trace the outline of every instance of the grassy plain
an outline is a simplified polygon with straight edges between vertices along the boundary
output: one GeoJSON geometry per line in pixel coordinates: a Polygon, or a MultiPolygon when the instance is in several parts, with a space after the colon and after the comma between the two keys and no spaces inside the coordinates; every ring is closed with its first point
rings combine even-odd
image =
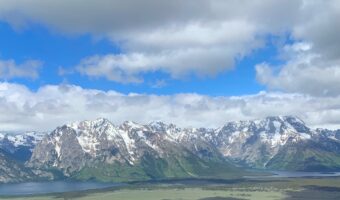
{"type": "Polygon", "coordinates": [[[68,199],[83,200],[171,200],[258,200],[274,200],[283,199],[290,200],[309,199],[314,200],[340,199],[340,178],[334,177],[323,178],[296,178],[274,179],[253,179],[243,180],[243,179],[232,181],[215,180],[191,182],[190,184],[176,183],[145,183],[141,182],[119,188],[112,188],[79,192],[74,192],[41,196],[11,197],[0,197],[0,199],[7,200],[64,200],[68,199]]]}

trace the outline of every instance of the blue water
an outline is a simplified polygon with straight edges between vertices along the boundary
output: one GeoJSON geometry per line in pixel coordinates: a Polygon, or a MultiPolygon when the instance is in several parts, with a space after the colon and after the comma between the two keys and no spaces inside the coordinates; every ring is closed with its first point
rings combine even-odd
{"type": "MultiPolygon", "coordinates": [[[[67,192],[82,191],[92,189],[101,189],[105,188],[123,186],[123,183],[110,183],[88,182],[64,181],[52,181],[50,182],[31,182],[11,184],[0,184],[0,196],[11,196],[34,195],[41,194],[58,193],[67,192]]],[[[317,172],[302,172],[280,171],[269,171],[274,175],[264,176],[248,176],[244,178],[266,178],[270,177],[279,178],[320,177],[331,177],[340,176],[340,172],[329,173],[317,172]]],[[[180,183],[190,185],[197,183],[204,183],[209,184],[206,179],[198,180],[192,179],[194,180],[184,180],[168,181],[169,184],[173,184],[180,183]]],[[[228,184],[228,181],[222,183],[228,184]]],[[[217,181],[212,179],[211,182],[217,181]]],[[[157,182],[154,183],[157,184],[157,182]]]]}
{"type": "Polygon", "coordinates": [[[340,172],[331,172],[327,173],[321,172],[300,172],[282,171],[272,171],[270,172],[274,174],[269,177],[282,178],[293,178],[310,177],[333,177],[340,176],[340,172]]]}
{"type": "Polygon", "coordinates": [[[308,172],[290,171],[269,171],[261,170],[263,171],[256,170],[252,170],[255,172],[272,173],[268,175],[257,175],[251,176],[253,175],[248,176],[244,176],[244,178],[286,178],[300,178],[307,177],[305,178],[312,177],[340,177],[340,172],[308,172]]]}
{"type": "Polygon", "coordinates": [[[119,183],[108,183],[88,182],[84,182],[62,181],[52,181],[50,182],[28,182],[24,183],[6,184],[0,184],[0,196],[5,196],[24,195],[56,193],[65,192],[78,191],[82,191],[92,189],[99,189],[123,185],[119,183]]]}

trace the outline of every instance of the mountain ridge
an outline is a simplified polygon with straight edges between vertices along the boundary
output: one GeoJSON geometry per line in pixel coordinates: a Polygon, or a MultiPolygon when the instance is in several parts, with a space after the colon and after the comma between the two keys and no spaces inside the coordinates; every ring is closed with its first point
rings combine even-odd
{"type": "MultiPolygon", "coordinates": [[[[126,121],[119,125],[115,125],[107,119],[103,118],[74,122],[60,126],[36,142],[34,148],[31,148],[31,156],[26,162],[26,167],[42,170],[56,170],[61,172],[64,176],[83,180],[94,179],[107,181],[120,180],[130,180],[184,177],[199,177],[220,175],[224,173],[230,175],[234,173],[243,173],[234,165],[263,169],[306,171],[318,170],[325,171],[335,171],[340,169],[340,130],[314,129],[310,128],[299,118],[292,116],[270,116],[265,119],[227,122],[224,126],[215,129],[209,128],[180,128],[173,124],[169,124],[159,121],[142,124],[130,121],[126,121]],[[221,170],[217,170],[215,166],[219,166],[221,170]],[[211,172],[216,170],[216,174],[211,172]]],[[[0,136],[0,148],[3,140],[0,136]]]]}
{"type": "Polygon", "coordinates": [[[216,166],[233,171],[239,171],[224,160],[223,156],[206,142],[196,137],[194,143],[189,139],[179,134],[182,130],[172,125],[160,124],[142,125],[129,121],[125,122],[120,125],[114,125],[109,121],[105,119],[98,119],[91,121],[85,121],[63,125],[54,130],[51,134],[47,136],[38,144],[34,150],[31,158],[28,163],[29,167],[44,169],[56,168],[61,170],[65,176],[74,177],[84,179],[104,177],[103,173],[110,174],[110,177],[115,177],[115,180],[140,178],[144,179],[153,178],[172,178],[179,177],[208,176],[216,171],[211,169],[216,166]],[[99,162],[103,169],[97,171],[99,162]],[[115,168],[120,168],[119,172],[115,171],[115,168]],[[156,174],[154,176],[151,171],[156,174]]]}

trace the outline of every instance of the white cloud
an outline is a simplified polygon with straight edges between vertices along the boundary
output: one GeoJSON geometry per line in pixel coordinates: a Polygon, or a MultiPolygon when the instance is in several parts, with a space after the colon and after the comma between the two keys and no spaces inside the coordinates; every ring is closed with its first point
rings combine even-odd
{"type": "Polygon", "coordinates": [[[303,4],[303,0],[280,0],[282,1],[262,0],[247,1],[231,0],[227,1],[221,0],[188,0],[184,1],[180,0],[165,1],[151,0],[101,0],[97,1],[87,0],[62,0],[56,1],[34,0],[17,1],[7,0],[0,1],[0,18],[9,22],[14,26],[19,27],[32,22],[40,23],[56,30],[71,33],[90,33],[106,35],[112,33],[118,34],[149,31],[150,30],[161,29],[173,26],[189,24],[199,22],[204,22],[208,24],[214,23],[218,24],[222,21],[229,20],[241,19],[254,22],[256,21],[267,26],[269,25],[281,30],[282,26],[289,26],[292,22],[296,20],[297,14],[303,4]]]}
{"type": "Polygon", "coordinates": [[[278,66],[273,66],[265,62],[256,66],[257,76],[258,81],[272,89],[276,89],[287,92],[294,92],[307,94],[317,96],[336,96],[340,95],[340,52],[339,48],[340,44],[340,40],[338,36],[340,35],[340,26],[337,24],[340,17],[340,5],[339,1],[331,1],[304,1],[300,9],[300,18],[296,19],[293,27],[292,25],[292,38],[298,41],[290,45],[284,45],[282,49],[281,56],[284,58],[285,64],[278,66]]]}
{"type": "Polygon", "coordinates": [[[112,38],[125,38],[126,41],[123,46],[126,52],[118,55],[111,54],[103,56],[92,56],[81,61],[77,68],[82,74],[95,77],[104,77],[110,80],[120,82],[143,82],[141,74],[158,70],[169,73],[174,78],[180,78],[184,77],[188,74],[192,74],[200,76],[212,76],[220,72],[233,68],[235,60],[246,55],[253,49],[262,46],[262,42],[259,38],[255,37],[256,30],[253,25],[243,21],[230,21],[212,25],[197,23],[184,26],[173,26],[169,28],[144,32],[121,36],[112,36],[112,38]]]}
{"type": "Polygon", "coordinates": [[[340,93],[340,61],[328,59],[325,55],[314,53],[310,44],[302,43],[296,43],[292,45],[286,45],[282,54],[287,57],[288,61],[282,66],[272,66],[267,63],[258,64],[256,67],[257,78],[259,82],[267,86],[271,89],[278,89],[287,92],[302,93],[317,96],[338,96],[340,93]]]}
{"type": "Polygon", "coordinates": [[[146,123],[155,120],[161,120],[169,123],[171,122],[181,126],[208,127],[217,127],[222,125],[228,121],[262,118],[271,115],[295,115],[300,117],[312,126],[319,127],[337,127],[340,123],[340,97],[312,97],[306,95],[262,92],[256,95],[227,97],[212,97],[194,94],[158,95],[136,94],[129,94],[127,95],[111,91],[106,92],[98,90],[84,89],[78,86],[70,85],[49,85],[39,88],[36,92],[32,92],[24,86],[19,84],[4,83],[0,83],[0,112],[5,114],[0,116],[0,130],[16,131],[23,130],[51,130],[58,126],[69,122],[87,119],[94,119],[100,117],[105,117],[117,124],[127,120],[131,120],[142,123],[146,123]]]}
{"type": "Polygon", "coordinates": [[[134,1],[130,0],[103,0],[94,2],[89,0],[54,1],[32,0],[17,2],[9,0],[0,1],[0,19],[6,20],[14,26],[18,27],[32,22],[44,24],[54,30],[66,33],[90,33],[97,37],[106,37],[119,45],[122,50],[121,55],[97,55],[86,58],[79,63],[78,70],[85,75],[93,77],[103,77],[113,81],[122,82],[143,82],[142,74],[159,70],[170,74],[172,78],[182,78],[189,74],[194,74],[201,77],[206,76],[213,76],[221,72],[232,69],[236,60],[263,46],[266,35],[283,32],[290,28],[303,2],[294,0],[277,1],[263,0],[247,1],[241,2],[237,0],[226,1],[216,0],[189,0],[183,1],[179,0],[169,1],[147,0],[134,1]]]}
{"type": "Polygon", "coordinates": [[[313,52],[318,54],[322,54],[326,59],[339,59],[340,55],[340,51],[338,47],[340,46],[340,40],[337,38],[340,34],[340,27],[338,21],[340,17],[340,2],[336,0],[320,1],[311,1],[305,0],[303,5],[301,8],[301,17],[297,21],[295,25],[292,30],[293,37],[298,40],[302,40],[310,42],[313,44],[313,52]]]}
{"type": "Polygon", "coordinates": [[[18,64],[13,60],[0,60],[0,79],[3,79],[8,80],[14,78],[26,78],[35,79],[39,77],[39,72],[38,72],[42,65],[42,61],[33,60],[29,60],[24,62],[20,64],[18,64]]]}
{"type": "MultiPolygon", "coordinates": [[[[285,64],[278,66],[272,66],[265,62],[257,66],[257,77],[259,81],[270,88],[288,92],[295,92],[319,96],[336,96],[340,94],[339,83],[340,59],[340,27],[337,22],[340,17],[340,4],[338,0],[258,0],[248,1],[232,0],[228,1],[220,0],[176,0],[170,1],[148,0],[103,0],[99,1],[83,0],[61,0],[57,1],[35,0],[18,1],[8,0],[1,0],[0,5],[0,19],[7,21],[15,27],[28,26],[31,22],[42,24],[57,32],[65,34],[91,34],[95,37],[107,38],[121,48],[121,54],[95,55],[83,59],[76,67],[79,72],[90,77],[103,77],[109,80],[126,83],[133,82],[142,82],[144,73],[156,71],[162,71],[170,74],[171,78],[181,78],[189,74],[194,74],[198,76],[213,76],[221,72],[232,69],[236,60],[251,54],[255,50],[262,47],[266,44],[266,36],[271,35],[286,37],[287,33],[295,44],[279,46],[285,64]]],[[[60,70],[61,75],[67,71],[60,70]]]]}

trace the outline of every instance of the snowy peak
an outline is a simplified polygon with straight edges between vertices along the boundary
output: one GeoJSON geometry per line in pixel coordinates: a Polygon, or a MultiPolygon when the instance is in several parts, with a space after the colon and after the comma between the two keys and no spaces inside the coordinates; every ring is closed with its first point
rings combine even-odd
{"type": "Polygon", "coordinates": [[[15,147],[24,146],[33,146],[43,139],[42,138],[46,135],[46,133],[40,132],[24,132],[26,133],[18,134],[10,134],[0,133],[0,146],[1,148],[1,143],[5,143],[6,142],[11,144],[15,147]]]}
{"type": "Polygon", "coordinates": [[[265,118],[265,120],[270,121],[274,121],[289,122],[293,122],[298,123],[305,124],[299,117],[295,116],[287,115],[289,116],[278,115],[280,116],[269,116],[265,118]]]}
{"type": "Polygon", "coordinates": [[[172,124],[170,125],[168,125],[164,123],[161,121],[152,121],[154,122],[150,122],[148,125],[150,128],[156,131],[167,131],[165,130],[169,129],[170,126],[172,126],[172,124]]]}
{"type": "Polygon", "coordinates": [[[0,134],[0,140],[3,140],[5,138],[5,134],[1,133],[0,134]]]}
{"type": "Polygon", "coordinates": [[[262,120],[229,122],[221,128],[215,130],[202,128],[179,128],[172,124],[167,124],[161,121],[157,121],[144,125],[131,121],[126,121],[120,125],[116,126],[108,120],[103,118],[72,123],[64,126],[75,131],[78,142],[82,148],[87,153],[95,154],[100,151],[100,147],[102,143],[113,143],[119,146],[124,146],[125,150],[130,154],[135,154],[137,141],[142,142],[154,149],[158,149],[155,145],[161,141],[174,141],[178,142],[189,141],[200,139],[222,146],[232,146],[232,144],[239,144],[252,142],[258,139],[263,143],[269,144],[273,147],[285,145],[288,141],[297,141],[310,138],[310,129],[305,125],[303,121],[298,118],[290,116],[279,116],[275,117],[268,117],[262,120]]]}
{"type": "Polygon", "coordinates": [[[316,128],[315,135],[318,136],[325,137],[329,138],[333,140],[340,141],[340,130],[331,130],[319,128],[317,130],[316,128]]]}
{"type": "Polygon", "coordinates": [[[259,120],[254,120],[230,122],[218,129],[194,128],[180,128],[172,124],[157,121],[146,124],[141,124],[131,121],[126,121],[119,125],[115,125],[105,118],[77,122],[59,127],[45,138],[34,151],[30,162],[31,166],[50,166],[64,169],[66,174],[79,170],[83,167],[95,163],[104,163],[109,164],[118,163],[122,164],[126,163],[131,166],[137,166],[146,155],[151,156],[156,159],[167,158],[173,151],[174,155],[188,151],[201,158],[213,156],[226,158],[257,167],[266,167],[268,163],[272,164],[272,158],[285,151],[286,147],[296,147],[315,144],[317,142],[333,141],[334,150],[339,148],[335,148],[340,140],[340,131],[318,130],[309,129],[302,120],[293,116],[272,116],[259,120]],[[73,160],[78,160],[76,165],[73,160]]]}
{"type": "Polygon", "coordinates": [[[311,131],[305,124],[302,120],[296,117],[290,116],[272,116],[261,120],[248,121],[244,121],[230,122],[225,125],[221,128],[216,130],[218,132],[223,132],[227,134],[238,132],[249,133],[258,133],[262,132],[263,134],[270,135],[280,134],[280,135],[289,133],[294,134],[300,134],[298,133],[306,134],[310,134],[311,131]]]}
{"type": "Polygon", "coordinates": [[[213,144],[217,146],[219,150],[224,156],[244,161],[249,164],[257,163],[261,163],[264,165],[273,157],[277,154],[282,147],[288,144],[298,145],[302,142],[312,140],[313,131],[307,127],[301,119],[291,116],[272,116],[264,119],[251,121],[252,120],[244,121],[229,122],[221,128],[215,130],[214,135],[211,140],[213,144]]]}
{"type": "Polygon", "coordinates": [[[296,117],[290,116],[278,116],[276,117],[268,117],[260,123],[265,125],[266,131],[271,132],[283,131],[288,130],[296,132],[305,133],[311,132],[310,131],[310,130],[305,124],[302,120],[296,117]]]}
{"type": "Polygon", "coordinates": [[[119,127],[124,129],[126,130],[139,129],[143,129],[144,127],[145,126],[138,123],[131,121],[126,121],[119,127]]]}
{"type": "MultiPolygon", "coordinates": [[[[126,121],[120,125],[115,125],[108,120],[103,118],[98,119],[76,122],[59,127],[46,137],[43,143],[46,147],[50,145],[51,149],[49,151],[56,155],[53,161],[53,166],[69,165],[67,163],[63,163],[62,157],[65,157],[63,149],[71,140],[74,147],[73,151],[79,151],[82,156],[86,155],[91,160],[102,159],[109,163],[118,162],[127,162],[131,165],[133,165],[144,155],[144,151],[150,151],[160,156],[166,151],[163,148],[164,144],[173,142],[174,140],[171,135],[174,132],[170,129],[175,127],[161,122],[148,125],[143,125],[130,121],[126,121]]],[[[33,154],[33,160],[40,160],[41,158],[42,152],[37,152],[33,154]]]]}
{"type": "Polygon", "coordinates": [[[247,132],[252,131],[255,127],[256,129],[255,123],[252,121],[238,121],[236,122],[229,122],[223,126],[223,127],[216,130],[216,132],[221,132],[228,133],[240,131],[238,132],[247,132]]]}
{"type": "Polygon", "coordinates": [[[5,152],[11,155],[12,158],[18,160],[22,162],[29,160],[33,150],[37,144],[41,141],[46,134],[47,133],[31,132],[25,132],[27,133],[17,134],[6,134],[4,133],[0,134],[0,150],[5,152]]]}
{"type": "Polygon", "coordinates": [[[97,130],[104,127],[113,126],[113,124],[108,120],[104,118],[99,118],[95,120],[89,120],[74,122],[65,126],[67,126],[74,129],[75,130],[80,130],[78,131],[90,129],[95,130],[97,130]]]}

